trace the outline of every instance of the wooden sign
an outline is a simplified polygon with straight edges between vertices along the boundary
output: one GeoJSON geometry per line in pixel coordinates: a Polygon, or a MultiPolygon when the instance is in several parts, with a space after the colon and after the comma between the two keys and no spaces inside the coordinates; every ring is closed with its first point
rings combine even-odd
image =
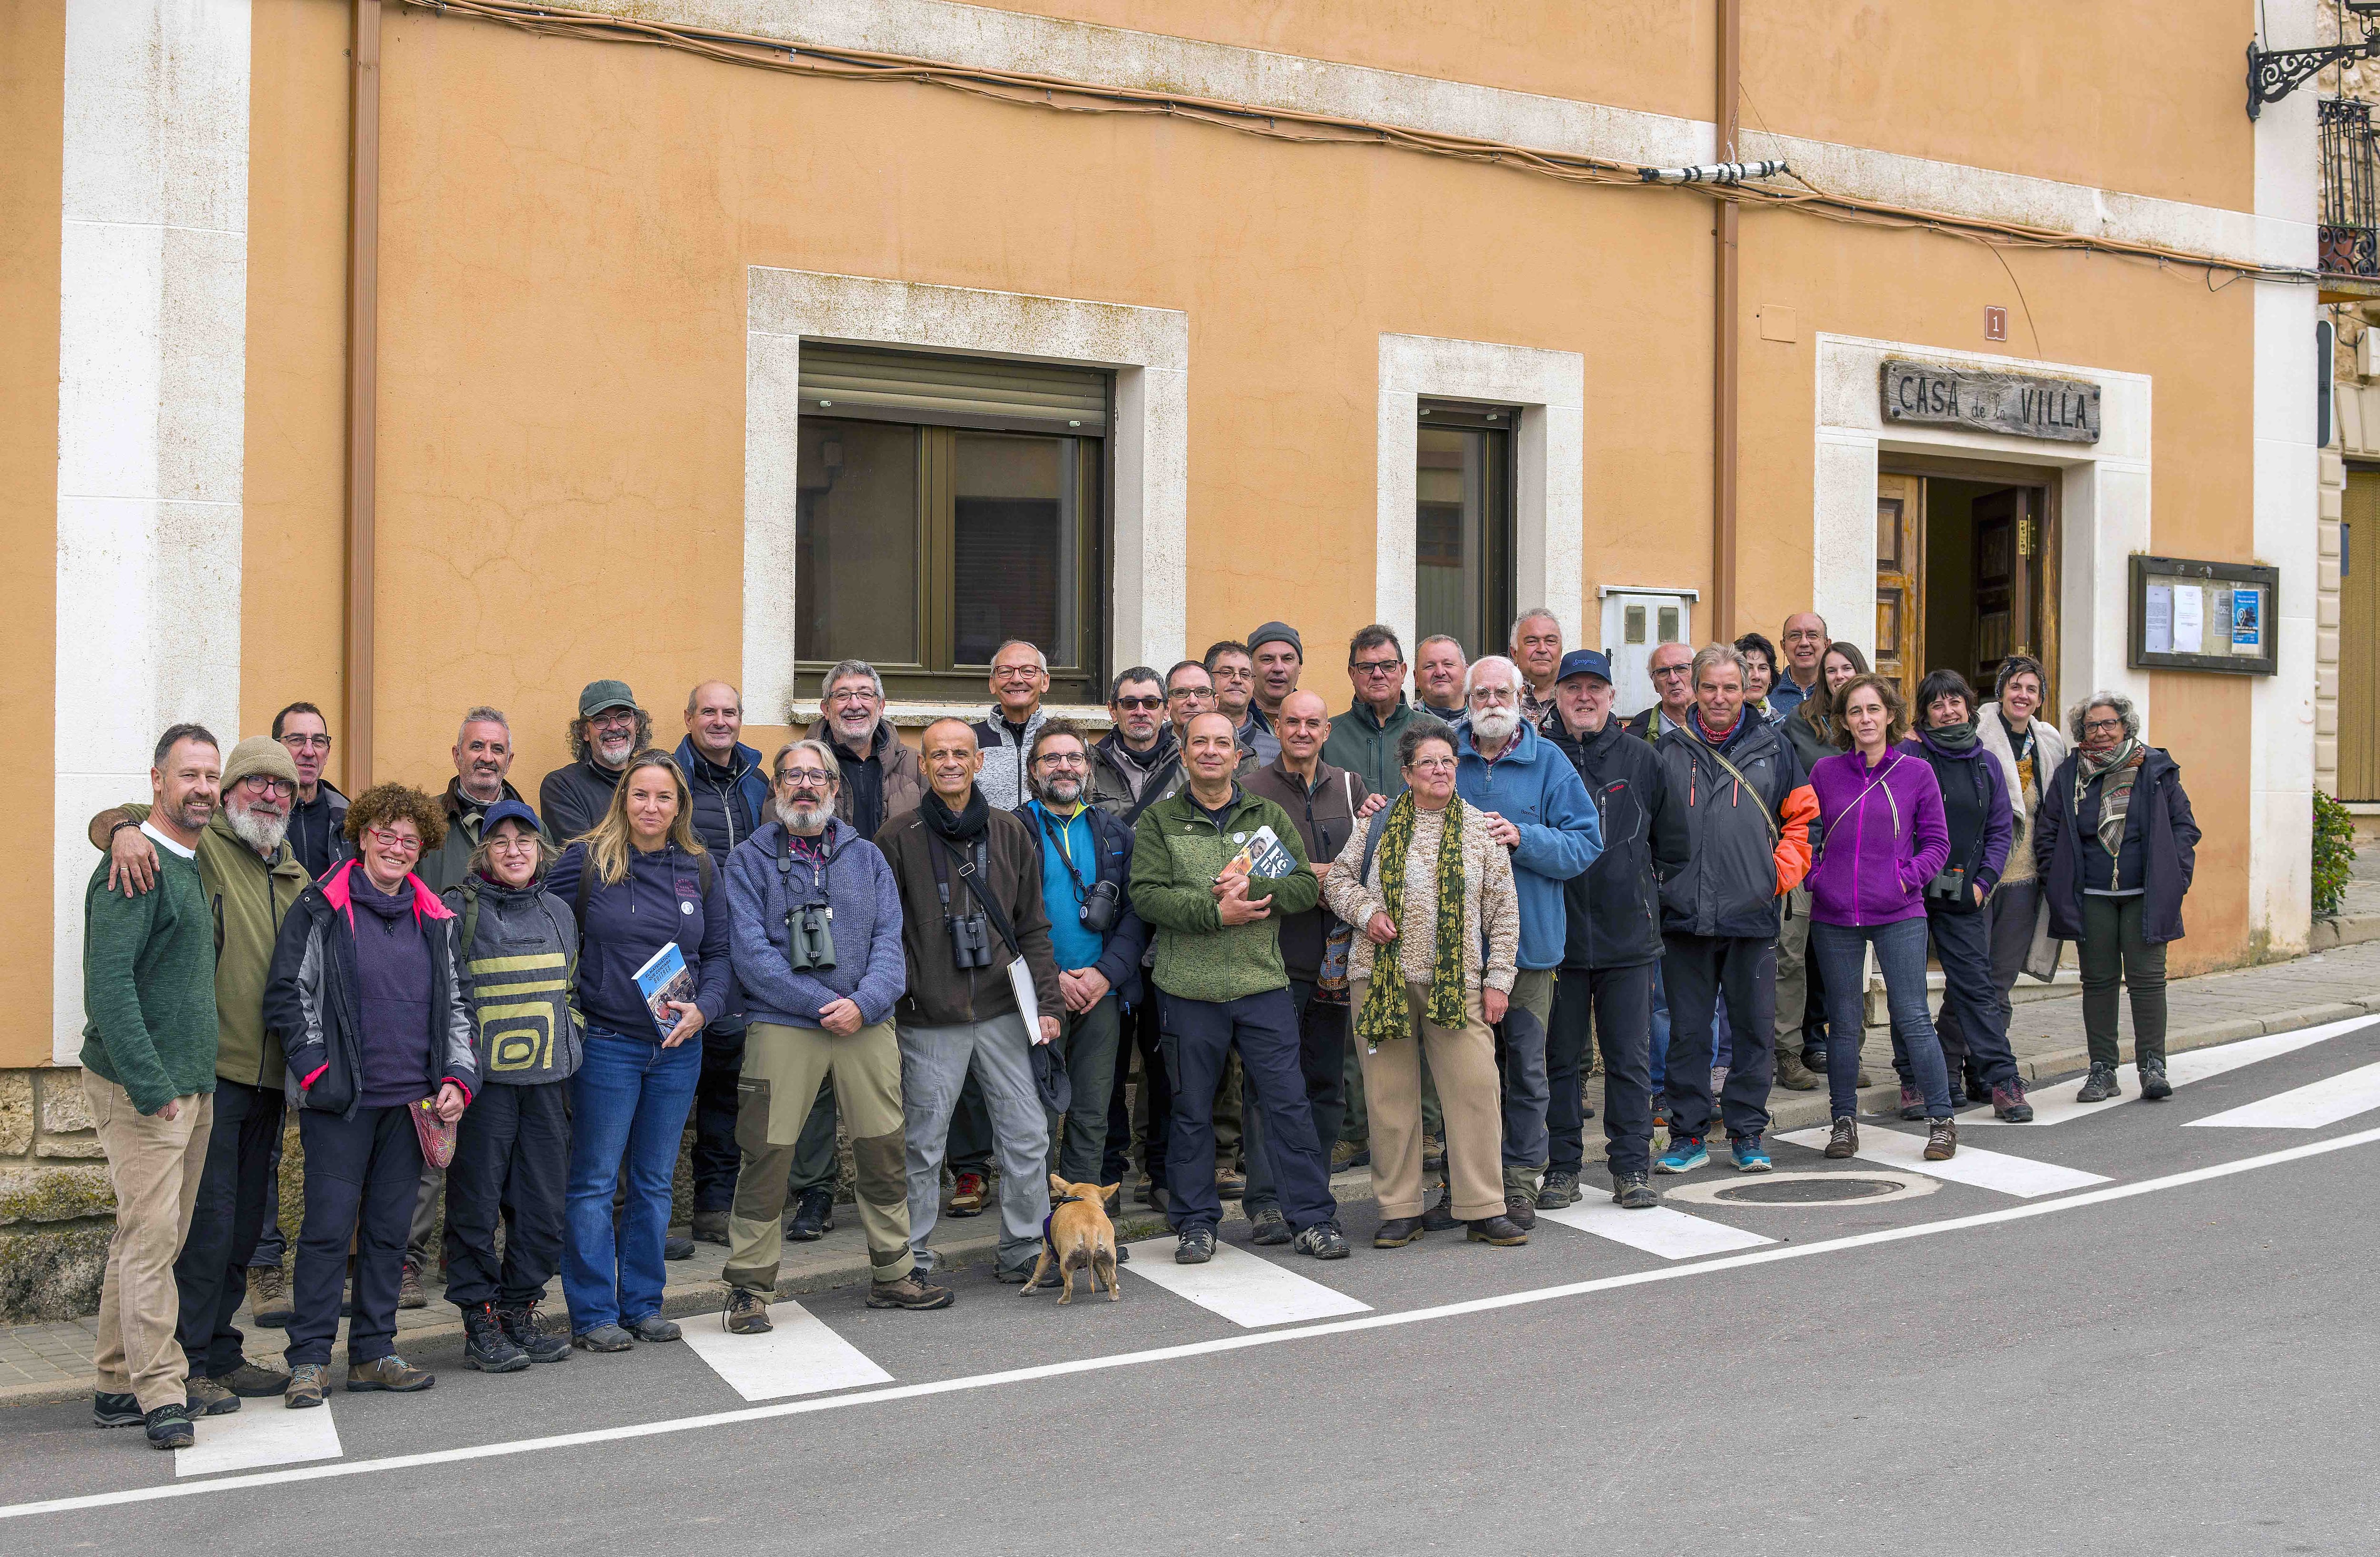
{"type": "Polygon", "coordinates": [[[2075,443],[2096,443],[2101,432],[2101,387],[2083,381],[1945,367],[1900,359],[1887,359],[1881,369],[1881,404],[1885,421],[1963,426],[1976,431],[2075,443]]]}

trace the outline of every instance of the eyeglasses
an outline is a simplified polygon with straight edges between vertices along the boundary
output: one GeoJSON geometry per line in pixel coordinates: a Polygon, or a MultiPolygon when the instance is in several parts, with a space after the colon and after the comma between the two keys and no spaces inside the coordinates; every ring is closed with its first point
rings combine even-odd
{"type": "Polygon", "coordinates": [[[2118,732],[2123,730],[2124,723],[2121,719],[2086,721],[2083,727],[2086,734],[2118,732]]]}
{"type": "Polygon", "coordinates": [[[1002,682],[1028,682],[1043,673],[1038,665],[1024,666],[994,666],[991,672],[991,679],[1002,682]]]}
{"type": "Polygon", "coordinates": [[[251,774],[244,776],[241,782],[256,795],[261,797],[276,795],[285,797],[294,797],[298,789],[297,782],[269,775],[251,774]]]}
{"type": "Polygon", "coordinates": [[[1252,682],[1254,678],[1254,667],[1238,667],[1236,668],[1216,668],[1209,673],[1214,679],[1220,681],[1245,681],[1252,682]]]}
{"type": "Polygon", "coordinates": [[[880,701],[881,698],[871,688],[861,687],[842,689],[830,694],[826,700],[832,704],[870,704],[880,701]]]}
{"type": "Polygon", "coordinates": [[[1211,698],[1214,694],[1211,687],[1176,687],[1169,690],[1166,694],[1168,699],[1211,698]]]}
{"type": "Polygon", "coordinates": [[[421,847],[421,840],[417,836],[383,827],[371,827],[365,830],[383,850],[395,854],[418,854],[421,847]]]}
{"type": "Polygon", "coordinates": [[[833,780],[827,773],[815,770],[795,770],[781,774],[779,780],[780,786],[793,793],[801,793],[813,791],[823,792],[832,787],[833,780]]]}
{"type": "Polygon", "coordinates": [[[1457,765],[1456,759],[1450,756],[1419,758],[1411,765],[1415,771],[1427,772],[1453,772],[1457,765]]]}
{"type": "Polygon", "coordinates": [[[589,717],[591,726],[603,729],[619,728],[633,729],[636,723],[635,712],[623,710],[601,712],[589,717]]]}
{"type": "Polygon", "coordinates": [[[1652,669],[1649,674],[1655,680],[1686,676],[1691,671],[1691,663],[1687,664],[1652,669]]]}
{"type": "Polygon", "coordinates": [[[1402,672],[1404,663],[1400,658],[1370,662],[1352,662],[1349,668],[1352,672],[1367,676],[1384,675],[1402,672]]]}
{"type": "Polygon", "coordinates": [[[332,745],[332,738],[328,734],[313,735],[292,733],[280,737],[285,748],[328,750],[332,745]]]}
{"type": "Polygon", "coordinates": [[[1036,760],[1038,766],[1046,769],[1079,769],[1087,766],[1086,759],[1079,753],[1050,753],[1036,760]]]}
{"type": "Polygon", "coordinates": [[[1469,701],[1474,704],[1491,703],[1515,703],[1518,697],[1512,688],[1493,687],[1481,687],[1474,689],[1469,696],[1469,701]]]}
{"type": "Polygon", "coordinates": [[[1143,696],[1139,697],[1118,697],[1113,705],[1120,710],[1132,711],[1153,712],[1162,708],[1164,700],[1163,696],[1143,696]]]}

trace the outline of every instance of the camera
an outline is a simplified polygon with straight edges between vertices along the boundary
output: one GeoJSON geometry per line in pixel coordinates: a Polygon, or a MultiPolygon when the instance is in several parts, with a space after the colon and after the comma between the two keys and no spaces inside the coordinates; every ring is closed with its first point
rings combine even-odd
{"type": "Polygon", "coordinates": [[[786,917],[788,933],[787,953],[789,967],[795,971],[830,970],[837,965],[832,929],[832,907],[815,905],[807,905],[788,910],[786,917]]]}
{"type": "Polygon", "coordinates": [[[1941,871],[1927,883],[1923,895],[1927,900],[1965,904],[1969,899],[1967,874],[1962,867],[1951,867],[1941,871]]]}
{"type": "Polygon", "coordinates": [[[1099,882],[1093,885],[1079,906],[1078,918],[1083,928],[1096,934],[1105,935],[1112,930],[1120,913],[1120,889],[1115,882],[1099,882]]]}
{"type": "Polygon", "coordinates": [[[961,916],[945,916],[945,924],[952,946],[955,966],[962,970],[990,967],[993,961],[987,917],[978,912],[961,916]]]}

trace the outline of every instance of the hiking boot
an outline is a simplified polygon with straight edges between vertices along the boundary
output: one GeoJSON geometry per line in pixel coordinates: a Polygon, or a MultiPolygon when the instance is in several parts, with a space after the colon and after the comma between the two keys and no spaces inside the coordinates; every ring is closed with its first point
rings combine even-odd
{"type": "Polygon", "coordinates": [[[1534,1227],[1536,1221],[1535,1195],[1524,1188],[1509,1188],[1505,1198],[1506,1208],[1506,1218],[1524,1232],[1534,1227]]]}
{"type": "Polygon", "coordinates": [[[1732,1142],[1732,1152],[1736,1168],[1740,1173],[1763,1174],[1772,1171],[1773,1162],[1758,1136],[1746,1136],[1732,1142]]]}
{"type": "Polygon", "coordinates": [[[1335,1222],[1325,1222],[1309,1226],[1294,1235],[1293,1247],[1297,1252],[1323,1260],[1334,1260],[1349,1258],[1350,1244],[1335,1222]]]}
{"type": "Polygon", "coordinates": [[[568,1338],[544,1331],[536,1319],[536,1301],[525,1304],[497,1307],[497,1316],[507,1337],[527,1355],[533,1364],[552,1363],[567,1360],[571,1348],[568,1338]]]}
{"type": "Polygon", "coordinates": [[[676,1323],[656,1312],[627,1322],[624,1327],[635,1340],[650,1344],[674,1342],[682,1339],[682,1330],[676,1323]]]}
{"type": "Polygon", "coordinates": [[[1443,1172],[1446,1165],[1445,1143],[1442,1137],[1425,1134],[1423,1137],[1423,1169],[1425,1173],[1443,1172]]]}
{"type": "Polygon", "coordinates": [[[1977,1103],[1992,1101],[1992,1089],[1987,1086],[1979,1073],[1968,1069],[1963,1078],[1967,1101],[1977,1103]]]}
{"type": "Polygon", "coordinates": [[[196,1441],[188,1408],[180,1402],[163,1405],[146,1413],[143,1417],[147,1441],[152,1448],[162,1450],[174,1450],[190,1447],[196,1441]]]}
{"type": "Polygon", "coordinates": [[[1245,1195],[1247,1186],[1245,1174],[1228,1167],[1218,1167],[1215,1178],[1216,1191],[1220,1198],[1228,1199],[1240,1198],[1245,1195]]]}
{"type": "Polygon", "coordinates": [[[1822,1044],[1803,1047],[1801,1057],[1805,1066],[1815,1073],[1824,1075],[1828,1065],[1828,1051],[1822,1044]]]}
{"type": "Polygon", "coordinates": [[[2090,1103],[2111,1100],[2122,1096],[2113,1066],[2094,1061],[2082,1086],[2077,1093],[2077,1102],[2090,1103]]]}
{"type": "Polygon", "coordinates": [[[1913,1122],[1925,1119],[1926,1111],[1926,1103],[1921,1090],[1904,1082],[1900,1089],[1899,1117],[1903,1121],[1913,1122]]]}
{"type": "Polygon", "coordinates": [[[982,1214],[987,1198],[987,1183],[985,1175],[970,1172],[955,1174],[953,1198],[945,1214],[953,1218],[970,1218],[982,1214]]]}
{"type": "Polygon", "coordinates": [[[1650,1186],[1647,1175],[1642,1173],[1631,1173],[1615,1176],[1612,1196],[1613,1202],[1623,1210],[1642,1210],[1658,1208],[1660,1197],[1650,1186]]]}
{"type": "Polygon", "coordinates": [[[1789,1050],[1780,1052],[1777,1059],[1775,1085],[1791,1090],[1801,1091],[1815,1090],[1822,1085],[1821,1077],[1812,1072],[1794,1052],[1789,1050]]]}
{"type": "Polygon", "coordinates": [[[894,1281],[871,1283],[867,1301],[867,1307],[877,1308],[898,1308],[923,1311],[948,1308],[956,1300],[953,1289],[932,1283],[924,1274],[914,1271],[894,1281]]]}
{"type": "Polygon", "coordinates": [[[633,1350],[635,1338],[627,1330],[616,1324],[606,1323],[572,1334],[570,1344],[575,1348],[598,1353],[616,1353],[633,1350]]]}
{"type": "Polygon", "coordinates": [[[528,1353],[510,1339],[497,1316],[492,1302],[483,1302],[464,1309],[463,1320],[466,1332],[465,1366],[474,1370],[497,1374],[526,1370],[531,1364],[528,1353]]]}
{"type": "Polygon", "coordinates": [[[1426,1232],[1421,1217],[1405,1217],[1384,1220],[1376,1230],[1373,1245],[1376,1248],[1390,1248],[1405,1247],[1420,1239],[1426,1232]]]}
{"type": "Polygon", "coordinates": [[[1552,1210],[1568,1208],[1578,1200],[1578,1173],[1565,1169],[1554,1169],[1548,1173],[1536,1199],[1536,1208],[1541,1210],[1552,1210]]]}
{"type": "Polygon", "coordinates": [[[1471,1221],[1467,1225],[1466,1241],[1486,1243],[1493,1247],[1504,1247],[1526,1245],[1530,1234],[1506,1217],[1490,1217],[1471,1221]]]}
{"type": "Polygon", "coordinates": [[[2162,1101],[2170,1098],[2173,1090],[2161,1060],[2146,1060],[2139,1063],[2138,1069],[2142,1100],[2145,1101],[2162,1101]]]}
{"type": "Polygon", "coordinates": [[[278,1264],[251,1268],[248,1274],[248,1295],[254,1324],[270,1328],[285,1328],[294,1318],[294,1308],[290,1297],[287,1278],[278,1264]]]}
{"type": "Polygon", "coordinates": [[[723,1246],[729,1243],[728,1227],[729,1212],[725,1210],[696,1210],[692,1214],[689,1231],[694,1241],[723,1246]]]}
{"type": "Polygon", "coordinates": [[[803,1192],[795,1214],[784,1223],[784,1235],[795,1241],[816,1241],[833,1228],[832,1189],[825,1186],[816,1186],[803,1192]]]}
{"type": "Polygon", "coordinates": [[[1955,1118],[1944,1117],[1930,1122],[1927,1144],[1924,1150],[1925,1161],[1946,1161],[1955,1156],[1958,1142],[1955,1118]]]}
{"type": "Polygon", "coordinates": [[[665,1261],[675,1262],[691,1259],[696,1251],[696,1241],[689,1236],[673,1235],[665,1236],[662,1258],[665,1261]]]}
{"type": "Polygon", "coordinates": [[[1335,1143],[1331,1150],[1330,1168],[1333,1174],[1369,1164],[1368,1146],[1357,1142],[1342,1140],[1335,1143]]]}
{"type": "Polygon", "coordinates": [[[1851,1116],[1841,1116],[1833,1120],[1828,1142],[1824,1150],[1824,1157],[1832,1160],[1849,1159],[1856,1155],[1859,1150],[1859,1136],[1855,1119],[1851,1116]]]}
{"type": "Polygon", "coordinates": [[[996,1266],[993,1271],[994,1280],[1003,1284],[1026,1284],[1030,1283],[1036,1264],[1027,1264],[1019,1266],[996,1266]]]}
{"type": "Polygon", "coordinates": [[[359,1365],[350,1361],[346,1381],[346,1389],[350,1392],[417,1393],[432,1387],[435,1381],[434,1375],[413,1367],[394,1353],[359,1365]]]}
{"type": "Polygon", "coordinates": [[[1213,1229],[1201,1225],[1186,1228],[1180,1233],[1174,1259],[1176,1263],[1185,1265],[1208,1263],[1213,1257],[1215,1242],[1213,1229]]]}
{"type": "Polygon", "coordinates": [[[723,1325],[727,1332],[737,1334],[763,1334],[772,1331],[773,1325],[768,1315],[768,1300],[761,1293],[740,1287],[732,1287],[726,1295],[722,1314],[723,1325]]]}
{"type": "Polygon", "coordinates": [[[1437,1202],[1426,1208],[1421,1219],[1424,1229],[1430,1232],[1451,1230],[1462,1223],[1452,1213],[1451,1186],[1441,1189],[1440,1198],[1437,1202]]]}
{"type": "Polygon", "coordinates": [[[324,1366],[318,1364],[303,1364],[294,1367],[289,1386],[285,1392],[285,1406],[294,1409],[322,1406],[324,1403],[324,1366]]]}
{"type": "Polygon", "coordinates": [[[103,1429],[142,1425],[145,1421],[145,1415],[139,1406],[136,1394],[95,1391],[93,1396],[93,1422],[95,1427],[103,1429]]]}
{"type": "Polygon", "coordinates": [[[240,1397],[261,1398],[283,1394],[288,1382],[288,1375],[259,1366],[243,1358],[237,1367],[225,1373],[212,1376],[214,1381],[240,1397]]]}
{"type": "Polygon", "coordinates": [[[192,1376],[186,1381],[187,1412],[192,1417],[220,1416],[236,1412],[241,1408],[241,1398],[223,1383],[202,1376],[192,1376]]]}
{"type": "Polygon", "coordinates": [[[1655,1162],[1656,1172],[1668,1174],[1684,1174],[1707,1165],[1708,1156],[1704,1143],[1700,1137],[1683,1137],[1672,1140],[1669,1149],[1655,1162]]]}
{"type": "Polygon", "coordinates": [[[408,1260],[404,1264],[401,1276],[397,1303],[398,1309],[420,1309],[428,1305],[419,1269],[408,1260]]]}
{"type": "Polygon", "coordinates": [[[1252,1232],[1251,1243],[1259,1246],[1276,1246],[1292,1242],[1292,1233],[1282,1214],[1275,1206],[1260,1207],[1251,1215],[1252,1232]]]}
{"type": "Polygon", "coordinates": [[[1991,1097],[1995,1116],[2001,1121],[2011,1123],[2031,1123],[2034,1117],[2034,1111],[2025,1098],[2022,1084],[2018,1082],[1992,1089],[1991,1097]]]}

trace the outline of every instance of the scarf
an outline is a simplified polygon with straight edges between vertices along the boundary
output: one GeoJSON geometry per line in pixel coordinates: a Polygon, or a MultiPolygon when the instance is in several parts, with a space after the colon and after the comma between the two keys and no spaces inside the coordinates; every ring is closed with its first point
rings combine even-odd
{"type": "Polygon", "coordinates": [[[937,792],[928,789],[920,807],[920,814],[930,831],[954,845],[980,835],[988,827],[989,805],[978,785],[971,788],[966,806],[962,811],[953,814],[937,792]]]}
{"type": "Polygon", "coordinates": [[[1742,736],[1755,715],[1740,712],[1737,720],[1724,736],[1714,736],[1706,728],[1697,705],[1689,709],[1686,724],[1694,736],[1714,749],[1723,751],[1742,736]]]}
{"type": "MultiPolygon", "coordinates": [[[[1406,864],[1416,829],[1417,805],[1409,790],[1392,804],[1378,852],[1385,912],[1399,928],[1397,937],[1375,950],[1373,976],[1356,1023],[1356,1036],[1374,1052],[1383,1042],[1411,1036],[1410,1009],[1401,957],[1406,864]]],[[[1462,801],[1454,797],[1446,809],[1436,865],[1437,905],[1434,955],[1425,1020],[1441,1028],[1460,1029],[1465,1023],[1463,952],[1465,934],[1462,852],[1462,801]]]]}
{"type": "Polygon", "coordinates": [[[1926,744],[1947,754],[1962,756],[1974,748],[1978,739],[1975,724],[1972,721],[1959,724],[1932,726],[1923,731],[1921,736],[1926,744]]]}
{"type": "Polygon", "coordinates": [[[2103,755],[2078,751],[2076,807],[2079,813],[2082,789],[2091,782],[2102,780],[2100,814],[2096,828],[2097,838],[2112,858],[2119,857],[2131,792],[2144,760],[2144,751],[2136,737],[2129,737],[2117,748],[2103,755]]]}

